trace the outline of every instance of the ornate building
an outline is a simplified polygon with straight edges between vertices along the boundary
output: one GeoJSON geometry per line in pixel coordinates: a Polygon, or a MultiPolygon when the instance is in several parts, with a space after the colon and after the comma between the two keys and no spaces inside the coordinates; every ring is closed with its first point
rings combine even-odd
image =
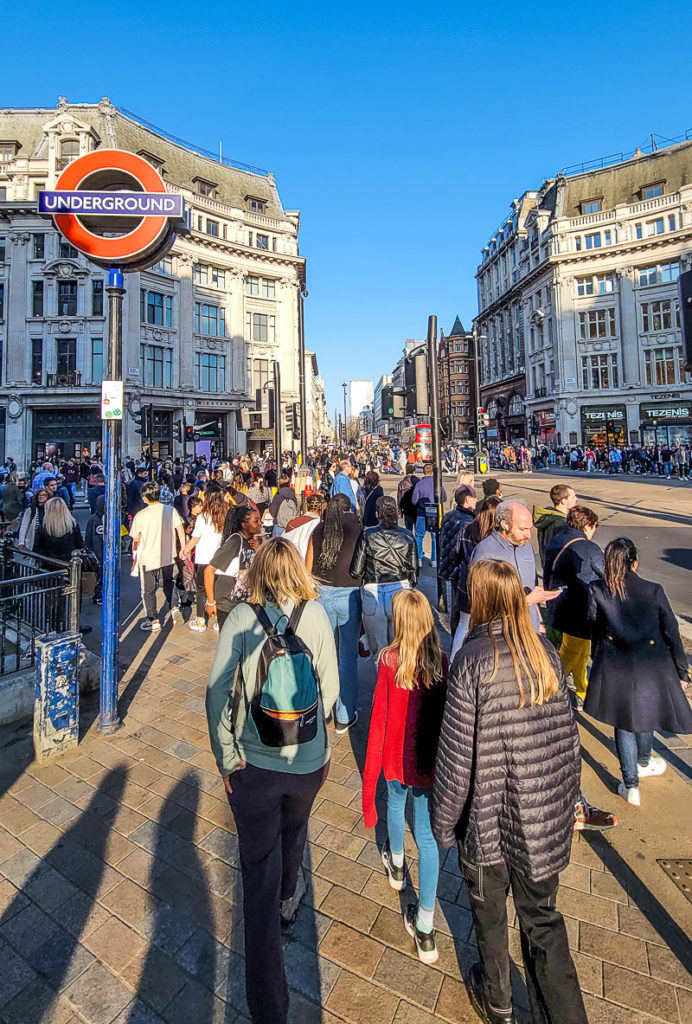
{"type": "Polygon", "coordinates": [[[444,441],[462,441],[473,438],[475,429],[475,388],[473,335],[465,330],[457,315],[450,334],[446,336],[441,333],[438,349],[438,373],[439,407],[444,441]]]}
{"type": "Polygon", "coordinates": [[[489,442],[531,438],[555,444],[673,443],[692,440],[692,378],[684,372],[677,285],[678,274],[692,265],[692,140],[647,153],[637,152],[619,163],[574,174],[560,174],[513,203],[511,214],[483,249],[483,261],[477,271],[479,310],[476,325],[481,345],[481,403],[491,416],[489,442]]]}
{"type": "Polygon", "coordinates": [[[99,104],[71,104],[61,98],[56,109],[0,110],[0,440],[0,454],[13,456],[20,466],[56,450],[66,458],[87,448],[95,454],[101,444],[100,389],[106,355],[107,307],[104,273],[75,252],[37,212],[37,192],[52,188],[61,170],[74,158],[100,146],[135,151],[155,166],[164,179],[168,190],[185,197],[187,229],[180,233],[168,257],[147,272],[127,274],[122,354],[128,414],[123,423],[123,451],[136,456],[142,445],[131,414],[143,405],[154,405],[153,451],[161,456],[182,454],[173,426],[180,421],[193,426],[203,452],[260,447],[267,434],[258,412],[252,416],[249,436],[239,429],[236,410],[254,405],[270,378],[272,360],[280,360],[283,404],[299,401],[299,300],[305,285],[305,261],[298,248],[299,213],[282,208],[273,174],[200,151],[121,110],[105,98],[99,104]]]}

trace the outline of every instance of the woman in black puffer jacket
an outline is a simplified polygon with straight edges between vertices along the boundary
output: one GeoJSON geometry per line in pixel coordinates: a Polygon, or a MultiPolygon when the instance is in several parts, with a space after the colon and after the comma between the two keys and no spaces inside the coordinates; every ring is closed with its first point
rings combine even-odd
{"type": "Polygon", "coordinates": [[[580,743],[560,662],[552,646],[534,632],[529,617],[525,593],[516,570],[507,563],[483,561],[472,566],[468,579],[471,608],[470,630],[452,666],[436,765],[432,815],[433,832],[442,846],[458,845],[461,869],[467,881],[481,964],[468,974],[469,997],[483,1019],[498,1023],[514,1021],[511,998],[506,899],[510,886],[519,920],[528,991],[534,1019],[545,1024],[588,1024],[563,920],[555,905],[560,873],[569,862],[580,773],[580,743]]]}

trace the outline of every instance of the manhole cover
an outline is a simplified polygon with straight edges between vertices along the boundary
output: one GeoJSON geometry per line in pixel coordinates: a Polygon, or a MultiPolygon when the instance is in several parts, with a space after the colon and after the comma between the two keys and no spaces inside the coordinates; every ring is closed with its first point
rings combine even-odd
{"type": "Polygon", "coordinates": [[[677,887],[686,897],[692,903],[692,859],[657,859],[659,865],[677,887]]]}

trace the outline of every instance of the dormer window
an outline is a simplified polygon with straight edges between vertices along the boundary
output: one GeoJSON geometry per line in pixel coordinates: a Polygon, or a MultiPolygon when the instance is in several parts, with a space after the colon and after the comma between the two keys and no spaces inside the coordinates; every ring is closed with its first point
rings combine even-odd
{"type": "Polygon", "coordinates": [[[584,200],[581,204],[581,213],[584,215],[589,215],[602,211],[602,199],[598,198],[594,198],[592,199],[584,200]]]}
{"type": "Polygon", "coordinates": [[[641,190],[641,198],[644,200],[652,199],[664,195],[664,182],[656,182],[658,183],[653,183],[643,186],[641,190]]]}
{"type": "Polygon", "coordinates": [[[66,167],[77,157],[80,155],[80,144],[78,140],[74,139],[61,140],[59,147],[59,151],[58,170],[62,171],[66,167]]]}
{"type": "Polygon", "coordinates": [[[16,158],[18,151],[21,146],[20,142],[16,140],[0,140],[0,164],[8,163],[12,162],[16,158]]]}
{"type": "Polygon", "coordinates": [[[249,211],[258,214],[265,214],[266,212],[267,201],[264,198],[247,195],[245,198],[247,205],[249,211]]]}
{"type": "Polygon", "coordinates": [[[195,185],[197,193],[202,196],[213,198],[217,184],[196,176],[193,180],[193,184],[195,185]]]}
{"type": "Polygon", "coordinates": [[[165,161],[161,158],[150,152],[145,150],[141,150],[136,153],[147,161],[151,166],[160,171],[163,166],[165,161]]]}

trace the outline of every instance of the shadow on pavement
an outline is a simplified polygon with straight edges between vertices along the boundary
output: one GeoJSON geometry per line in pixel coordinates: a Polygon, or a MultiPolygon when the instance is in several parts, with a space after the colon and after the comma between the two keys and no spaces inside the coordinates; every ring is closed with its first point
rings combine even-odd
{"type": "Polygon", "coordinates": [[[104,778],[84,811],[41,860],[25,849],[3,864],[3,872],[20,890],[0,918],[0,938],[17,952],[5,947],[2,957],[4,981],[11,975],[21,980],[22,969],[26,971],[26,985],[2,1011],[2,1020],[18,1020],[25,1024],[41,1024],[59,992],[85,970],[96,958],[79,943],[106,869],[104,858],[106,844],[111,828],[109,811],[122,797],[126,779],[125,767],[112,770],[104,778]],[[39,975],[38,979],[26,968],[26,964],[39,975]]]}

